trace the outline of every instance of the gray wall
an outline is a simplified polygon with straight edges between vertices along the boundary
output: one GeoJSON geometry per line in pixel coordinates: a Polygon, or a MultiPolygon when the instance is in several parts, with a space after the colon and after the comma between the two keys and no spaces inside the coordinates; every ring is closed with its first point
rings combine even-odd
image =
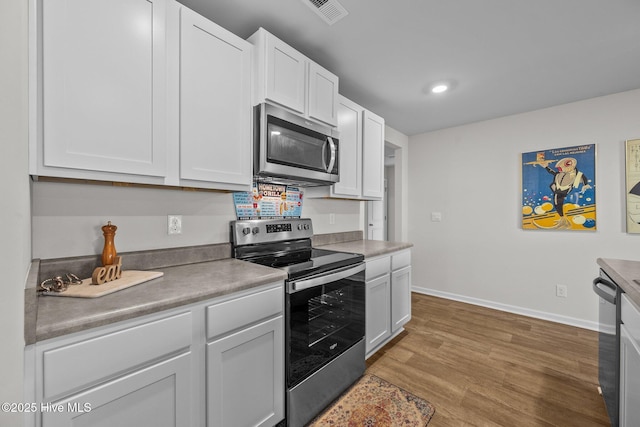
{"type": "MultiPolygon", "coordinates": [[[[115,241],[118,252],[229,242],[229,222],[235,218],[232,194],[213,192],[131,187],[120,187],[86,184],[47,182],[34,182],[33,187],[33,257],[43,259],[57,258],[101,253],[104,241],[100,227],[109,221],[118,226],[115,241]],[[182,235],[167,235],[167,218],[169,214],[182,215],[182,235]]],[[[325,233],[358,230],[362,229],[360,206],[362,202],[318,199],[304,199],[303,215],[312,218],[315,233],[325,233]],[[335,214],[335,224],[328,223],[330,213],[335,214]]]]}
{"type": "Polygon", "coordinates": [[[640,89],[536,111],[410,137],[409,182],[409,225],[413,244],[413,286],[427,292],[593,328],[597,319],[598,301],[591,289],[591,281],[598,273],[596,258],[640,259],[640,236],[625,233],[624,162],[625,155],[624,140],[640,138],[640,89]],[[521,230],[521,215],[521,153],[553,148],[574,146],[597,143],[597,232],[521,230]],[[555,297],[555,284],[565,284],[568,289],[568,298],[555,297]],[[430,222],[431,212],[442,212],[442,222],[430,222]]]}

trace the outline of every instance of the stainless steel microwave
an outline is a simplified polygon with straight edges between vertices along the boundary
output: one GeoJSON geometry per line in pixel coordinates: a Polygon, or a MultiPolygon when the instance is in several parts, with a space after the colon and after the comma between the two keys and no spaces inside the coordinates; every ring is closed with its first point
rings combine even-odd
{"type": "Polygon", "coordinates": [[[329,185],[339,181],[339,145],[338,132],[331,127],[313,122],[270,104],[263,103],[254,107],[254,178],[258,181],[264,181],[305,187],[312,186],[329,185]]]}

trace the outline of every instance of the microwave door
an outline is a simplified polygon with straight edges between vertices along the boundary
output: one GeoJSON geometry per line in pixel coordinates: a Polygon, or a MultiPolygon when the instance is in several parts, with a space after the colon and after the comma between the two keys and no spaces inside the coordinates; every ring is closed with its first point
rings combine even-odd
{"type": "Polygon", "coordinates": [[[327,172],[327,163],[326,147],[327,143],[324,138],[319,138],[296,131],[270,122],[268,126],[267,157],[267,162],[273,163],[306,169],[312,171],[327,172]]]}

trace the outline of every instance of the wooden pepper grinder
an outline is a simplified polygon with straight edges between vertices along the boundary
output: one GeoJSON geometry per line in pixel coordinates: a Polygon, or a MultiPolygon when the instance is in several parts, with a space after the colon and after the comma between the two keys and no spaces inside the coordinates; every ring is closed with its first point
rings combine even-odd
{"type": "Polygon", "coordinates": [[[117,255],[115,245],[114,239],[117,228],[117,226],[113,225],[108,221],[107,225],[102,226],[103,234],[105,239],[104,246],[102,254],[102,262],[103,266],[107,266],[112,265],[115,261],[117,255]]]}

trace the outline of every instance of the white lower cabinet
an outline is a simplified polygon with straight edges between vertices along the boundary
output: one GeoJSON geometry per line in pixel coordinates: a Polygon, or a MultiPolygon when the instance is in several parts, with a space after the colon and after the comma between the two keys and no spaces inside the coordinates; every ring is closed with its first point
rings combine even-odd
{"type": "Polygon", "coordinates": [[[621,311],[622,323],[620,330],[620,406],[619,423],[620,427],[630,427],[640,425],[640,310],[623,294],[621,311]]]}
{"type": "Polygon", "coordinates": [[[37,343],[27,353],[34,352],[33,366],[27,366],[27,377],[35,379],[35,390],[24,393],[33,396],[37,409],[28,424],[38,427],[88,426],[155,426],[178,427],[205,425],[246,427],[273,426],[284,418],[284,288],[281,282],[212,300],[37,343]]]}
{"type": "Polygon", "coordinates": [[[390,323],[390,275],[387,273],[382,276],[366,282],[366,328],[365,332],[366,340],[366,354],[368,354],[387,340],[391,336],[390,323]]]}
{"type": "Polygon", "coordinates": [[[284,398],[283,387],[284,380],[283,351],[283,316],[267,321],[207,344],[207,388],[208,426],[273,426],[285,416],[282,411],[284,398]]]}
{"type": "Polygon", "coordinates": [[[208,327],[208,336],[216,336],[208,343],[206,352],[207,426],[212,427],[243,426],[269,427],[275,425],[284,418],[284,347],[283,286],[209,307],[207,311],[208,327]],[[216,322],[216,318],[223,318],[227,321],[216,322]],[[233,319],[233,323],[228,322],[229,317],[233,319]]]}
{"type": "Polygon", "coordinates": [[[366,344],[366,354],[368,358],[403,330],[403,326],[411,319],[411,250],[404,250],[388,255],[366,260],[366,328],[365,332],[366,344]]]}
{"type": "Polygon", "coordinates": [[[165,426],[190,425],[191,413],[192,311],[182,309],[163,315],[158,315],[123,323],[118,326],[101,328],[36,344],[36,398],[38,402],[41,426],[47,427],[70,426],[137,426],[147,424],[165,426]]]}
{"type": "Polygon", "coordinates": [[[411,265],[391,273],[391,327],[392,333],[396,331],[411,319],[411,265]]]}
{"type": "Polygon", "coordinates": [[[63,400],[51,403],[51,411],[42,410],[42,425],[49,427],[83,426],[102,427],[137,427],[147,425],[166,427],[190,425],[191,408],[189,399],[190,377],[190,354],[186,353],[157,363],[81,392],[63,400]]]}

